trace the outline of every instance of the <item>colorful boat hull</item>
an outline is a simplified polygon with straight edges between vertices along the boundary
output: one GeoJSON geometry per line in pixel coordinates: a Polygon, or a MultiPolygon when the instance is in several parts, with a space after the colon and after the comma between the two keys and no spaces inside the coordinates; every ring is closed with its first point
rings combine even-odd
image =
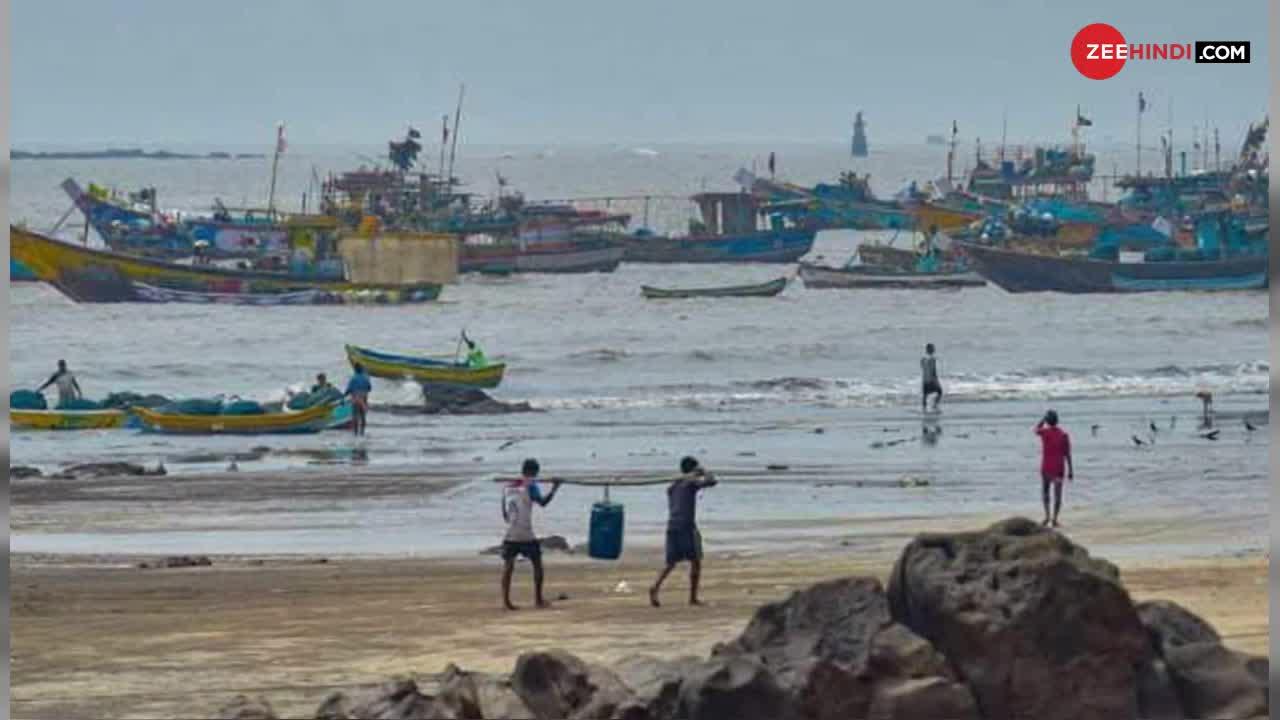
{"type": "Polygon", "coordinates": [[[247,295],[275,295],[319,290],[320,302],[366,301],[377,303],[414,303],[434,300],[440,295],[441,285],[437,283],[394,285],[354,283],[342,280],[312,279],[283,274],[193,266],[137,257],[74,245],[11,226],[11,255],[30,269],[39,279],[49,283],[73,300],[80,302],[132,302],[149,300],[139,290],[138,284],[181,292],[247,295]]]}
{"type": "Polygon", "coordinates": [[[603,240],[548,241],[523,243],[503,242],[488,244],[463,243],[459,256],[459,272],[494,274],[529,273],[570,273],[613,272],[623,260],[624,248],[616,243],[603,240]]]}
{"type": "Polygon", "coordinates": [[[778,295],[786,288],[787,278],[783,277],[768,282],[759,284],[706,288],[666,289],[647,286],[642,286],[641,291],[644,298],[655,299],[718,298],[727,297],[772,297],[778,295]]]}
{"type": "Polygon", "coordinates": [[[127,413],[120,410],[28,410],[10,409],[9,414],[10,424],[16,429],[41,430],[77,430],[121,428],[126,425],[127,413]]]}
{"type": "Polygon", "coordinates": [[[495,388],[501,383],[505,372],[505,364],[493,364],[480,368],[472,368],[463,364],[417,357],[389,354],[347,344],[346,351],[349,360],[353,365],[359,363],[374,377],[398,380],[408,380],[426,384],[448,385],[478,388],[495,388]]]}
{"type": "Polygon", "coordinates": [[[35,282],[39,280],[32,271],[19,262],[11,258],[10,263],[10,282],[35,282]]]}
{"type": "Polygon", "coordinates": [[[660,237],[628,235],[623,241],[626,246],[625,261],[651,263],[792,263],[811,251],[816,234],[814,229],[789,228],[781,230],[768,230],[751,233],[711,236],[660,237]]]}
{"type": "Polygon", "coordinates": [[[802,263],[799,269],[799,276],[807,288],[818,289],[955,289],[984,286],[987,282],[974,272],[948,272],[926,273],[887,268],[850,267],[840,268],[802,263]]]}
{"type": "Polygon", "coordinates": [[[1266,255],[1239,256],[1219,260],[1126,262],[1021,252],[965,243],[964,248],[979,273],[1008,292],[1114,293],[1168,291],[1230,291],[1263,289],[1268,287],[1268,259],[1266,255]]]}
{"type": "Polygon", "coordinates": [[[280,412],[255,415],[187,415],[162,413],[152,409],[138,407],[132,410],[142,426],[146,431],[170,434],[239,434],[247,435],[270,434],[313,433],[326,428],[333,420],[334,404],[323,404],[295,412],[280,412]]]}
{"type": "Polygon", "coordinates": [[[985,213],[951,208],[928,202],[921,202],[909,206],[909,211],[915,219],[915,228],[926,231],[934,227],[944,232],[950,230],[966,226],[985,217],[985,213]]]}

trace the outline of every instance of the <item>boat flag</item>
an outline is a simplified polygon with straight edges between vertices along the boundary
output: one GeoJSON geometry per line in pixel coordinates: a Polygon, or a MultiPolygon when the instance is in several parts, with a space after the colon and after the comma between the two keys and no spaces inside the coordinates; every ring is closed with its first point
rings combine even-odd
{"type": "Polygon", "coordinates": [[[1077,117],[1076,122],[1078,127],[1090,127],[1093,125],[1092,121],[1081,114],[1080,108],[1081,107],[1077,106],[1077,117]]]}
{"type": "Polygon", "coordinates": [[[1140,90],[1138,97],[1138,112],[1140,113],[1145,112],[1147,105],[1144,97],[1142,92],[1140,90]]]}
{"type": "Polygon", "coordinates": [[[277,126],[277,134],[276,153],[281,154],[285,152],[287,145],[285,133],[285,124],[281,121],[277,126]]]}
{"type": "Polygon", "coordinates": [[[953,132],[952,130],[953,137],[958,134],[958,126],[957,121],[953,120],[953,132]]]}
{"type": "Polygon", "coordinates": [[[776,160],[775,153],[771,151],[768,160],[768,168],[771,176],[775,175],[776,160]]]}
{"type": "Polygon", "coordinates": [[[421,137],[420,132],[413,127],[409,125],[408,132],[408,137],[411,138],[417,139],[421,137]]]}
{"type": "Polygon", "coordinates": [[[442,146],[448,143],[449,134],[448,123],[448,114],[442,116],[442,146]]]}

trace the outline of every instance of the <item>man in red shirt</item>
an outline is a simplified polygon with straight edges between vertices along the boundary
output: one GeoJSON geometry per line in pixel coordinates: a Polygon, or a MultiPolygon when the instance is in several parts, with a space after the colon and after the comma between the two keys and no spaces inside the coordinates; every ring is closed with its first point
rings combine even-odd
{"type": "Polygon", "coordinates": [[[1053,410],[1049,410],[1035,428],[1035,432],[1041,439],[1043,452],[1041,465],[1042,487],[1042,497],[1045,515],[1042,524],[1058,527],[1058,517],[1061,505],[1064,476],[1068,479],[1074,480],[1074,473],[1068,434],[1058,427],[1058,414],[1053,410]],[[1049,493],[1052,484],[1054,492],[1054,504],[1051,517],[1049,493]]]}

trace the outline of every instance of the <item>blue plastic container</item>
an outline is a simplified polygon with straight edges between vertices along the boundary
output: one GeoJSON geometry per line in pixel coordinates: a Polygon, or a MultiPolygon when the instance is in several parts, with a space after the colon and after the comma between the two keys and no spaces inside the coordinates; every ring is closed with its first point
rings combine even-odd
{"type": "Polygon", "coordinates": [[[589,532],[588,553],[590,557],[598,559],[615,560],[621,556],[624,531],[624,505],[605,501],[593,503],[591,514],[589,532]]]}

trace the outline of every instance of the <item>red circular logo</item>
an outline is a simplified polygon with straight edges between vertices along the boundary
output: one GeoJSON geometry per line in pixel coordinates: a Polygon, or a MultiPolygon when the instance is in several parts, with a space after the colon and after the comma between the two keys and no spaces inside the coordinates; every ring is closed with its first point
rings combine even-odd
{"type": "Polygon", "coordinates": [[[1114,27],[1105,23],[1095,23],[1083,27],[1073,38],[1070,51],[1073,64],[1080,73],[1089,79],[1102,80],[1114,76],[1122,69],[1126,61],[1128,48],[1123,35],[1114,27]]]}

